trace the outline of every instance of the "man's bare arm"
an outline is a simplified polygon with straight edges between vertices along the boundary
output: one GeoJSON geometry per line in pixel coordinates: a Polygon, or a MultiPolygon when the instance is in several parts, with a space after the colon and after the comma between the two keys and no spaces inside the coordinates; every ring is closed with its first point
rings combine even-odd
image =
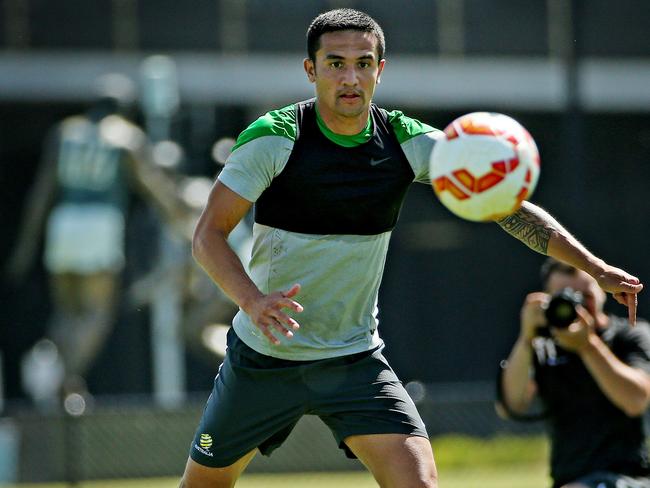
{"type": "Polygon", "coordinates": [[[302,312],[302,306],[292,298],[300,292],[300,285],[295,284],[288,290],[274,291],[265,295],[248,276],[240,260],[227,242],[228,235],[253,205],[217,180],[212,190],[207,204],[195,228],[192,246],[194,258],[212,279],[251,319],[264,335],[274,344],[280,343],[272,332],[278,332],[289,338],[293,336],[293,330],[299,329],[299,324],[283,310],[287,309],[296,312],[302,312]]]}
{"type": "Polygon", "coordinates": [[[532,249],[542,254],[548,254],[548,247],[552,233],[557,231],[560,226],[549,214],[537,207],[524,202],[521,208],[513,214],[498,220],[497,223],[507,232],[524,243],[532,249]]]}
{"type": "Polygon", "coordinates": [[[616,301],[629,307],[629,319],[633,324],[636,319],[636,296],[643,288],[640,280],[621,269],[609,265],[604,261],[593,254],[547,212],[534,204],[524,201],[519,210],[513,214],[496,221],[504,230],[537,252],[551,256],[586,272],[595,278],[602,289],[613,294],[616,301]]]}
{"type": "Polygon", "coordinates": [[[34,262],[42,238],[46,219],[54,204],[57,191],[57,155],[59,144],[60,131],[58,126],[48,134],[44,147],[35,181],[27,196],[20,226],[12,252],[7,260],[6,269],[7,276],[11,281],[18,283],[24,280],[34,262]]]}

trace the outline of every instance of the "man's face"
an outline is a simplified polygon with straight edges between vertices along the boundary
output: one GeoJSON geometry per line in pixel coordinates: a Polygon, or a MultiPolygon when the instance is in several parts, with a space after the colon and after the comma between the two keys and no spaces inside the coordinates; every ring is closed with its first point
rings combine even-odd
{"type": "Polygon", "coordinates": [[[585,272],[579,270],[574,276],[559,272],[553,272],[549,277],[547,285],[547,290],[549,294],[554,294],[567,287],[571,288],[582,293],[583,297],[583,307],[593,316],[602,311],[606,298],[606,294],[598,285],[595,279],[585,272]]]}
{"type": "Polygon", "coordinates": [[[320,38],[320,47],[316,54],[315,63],[308,59],[304,60],[304,67],[310,81],[315,84],[319,109],[323,117],[344,117],[354,118],[367,116],[367,111],[384,65],[384,60],[377,59],[377,38],[373,33],[351,30],[324,33],[320,38]]]}

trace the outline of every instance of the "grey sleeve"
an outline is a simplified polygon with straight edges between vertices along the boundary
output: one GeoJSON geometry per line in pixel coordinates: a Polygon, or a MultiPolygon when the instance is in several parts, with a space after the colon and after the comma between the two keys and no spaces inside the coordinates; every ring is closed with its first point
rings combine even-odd
{"type": "Polygon", "coordinates": [[[251,202],[255,202],[272,181],[285,167],[294,145],[293,141],[281,136],[263,136],[250,141],[236,149],[227,160],[223,169],[218,176],[218,180],[245,199],[251,202]]]}
{"type": "Polygon", "coordinates": [[[436,142],[439,138],[444,137],[444,132],[435,129],[434,131],[421,134],[409,139],[401,144],[402,149],[414,172],[415,176],[414,180],[415,182],[430,184],[429,169],[429,164],[431,152],[436,142]]]}

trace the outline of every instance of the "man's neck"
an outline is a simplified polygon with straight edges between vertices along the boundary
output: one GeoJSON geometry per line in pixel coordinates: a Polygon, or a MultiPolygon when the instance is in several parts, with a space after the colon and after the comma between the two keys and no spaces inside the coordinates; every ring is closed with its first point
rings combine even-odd
{"type": "Polygon", "coordinates": [[[329,130],[340,135],[356,135],[362,132],[366,127],[368,123],[369,113],[369,107],[360,114],[358,116],[350,117],[341,116],[327,111],[328,110],[323,111],[322,107],[317,100],[316,107],[321,118],[329,130]]]}

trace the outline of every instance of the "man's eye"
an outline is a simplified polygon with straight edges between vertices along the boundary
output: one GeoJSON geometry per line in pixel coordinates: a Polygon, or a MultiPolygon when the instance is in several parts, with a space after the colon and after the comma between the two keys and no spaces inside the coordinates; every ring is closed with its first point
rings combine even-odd
{"type": "Polygon", "coordinates": [[[363,69],[370,67],[370,63],[366,62],[359,62],[358,65],[361,68],[365,68],[363,69]]]}
{"type": "Polygon", "coordinates": [[[343,66],[342,62],[336,61],[334,62],[332,62],[330,66],[337,69],[342,67],[343,66]]]}

